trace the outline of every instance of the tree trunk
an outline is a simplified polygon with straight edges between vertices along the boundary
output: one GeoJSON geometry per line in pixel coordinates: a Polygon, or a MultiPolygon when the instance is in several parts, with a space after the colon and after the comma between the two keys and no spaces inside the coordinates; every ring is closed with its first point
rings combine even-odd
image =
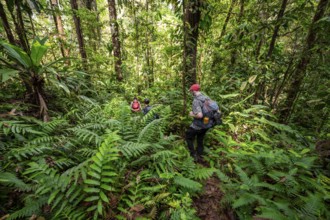
{"type": "Polygon", "coordinates": [[[115,0],[108,0],[108,5],[110,21],[110,26],[112,38],[113,49],[113,53],[115,61],[115,71],[117,76],[117,80],[120,81],[124,80],[123,79],[122,70],[121,64],[122,66],[121,53],[121,48],[119,36],[119,30],[117,20],[116,8],[115,4],[115,0]]]}
{"type": "Polygon", "coordinates": [[[19,0],[15,0],[14,3],[14,8],[9,8],[8,4],[7,3],[8,10],[10,13],[14,23],[16,32],[19,39],[19,44],[24,51],[29,52],[30,50],[28,42],[26,36],[26,32],[24,26],[23,18],[22,17],[20,5],[20,1],[19,0]],[[17,17],[17,19],[15,16],[13,10],[16,9],[17,17]]]}
{"type": "Polygon", "coordinates": [[[284,76],[278,88],[279,89],[274,88],[274,98],[271,99],[272,103],[272,105],[271,103],[272,109],[276,108],[279,96],[281,93],[286,83],[287,79],[289,79],[290,72],[293,62],[293,58],[291,58],[291,59],[286,70],[284,74],[284,76]]]}
{"type": "Polygon", "coordinates": [[[288,0],[283,0],[282,3],[281,8],[277,16],[276,22],[275,25],[274,30],[271,41],[268,52],[267,57],[267,59],[270,59],[272,55],[275,45],[276,39],[278,35],[279,29],[282,23],[281,24],[282,17],[283,19],[284,14],[287,4],[288,0]]]}
{"type": "Polygon", "coordinates": [[[226,28],[230,19],[232,13],[236,0],[232,0],[230,6],[229,10],[226,17],[221,33],[220,36],[221,39],[225,34],[226,32],[226,28]]]}
{"type": "Polygon", "coordinates": [[[29,16],[29,20],[31,25],[31,29],[33,34],[33,39],[37,36],[34,25],[32,17],[30,13],[27,15],[29,16]]]}
{"type": "Polygon", "coordinates": [[[3,7],[2,3],[0,1],[0,17],[4,28],[8,39],[9,43],[13,45],[16,45],[15,39],[12,33],[8,20],[3,7]]]}
{"type": "Polygon", "coordinates": [[[185,34],[184,41],[184,57],[185,61],[184,64],[185,79],[187,84],[185,85],[189,86],[192,84],[196,83],[196,66],[197,52],[198,32],[198,28],[201,15],[200,8],[201,4],[200,0],[188,0],[185,6],[184,11],[184,36],[185,34]]]}
{"type": "Polygon", "coordinates": [[[145,40],[146,38],[146,55],[145,53],[147,67],[148,85],[150,87],[152,87],[154,82],[154,78],[153,67],[152,49],[150,45],[150,38],[152,38],[153,34],[153,29],[152,27],[150,31],[150,28],[149,24],[151,23],[153,27],[153,21],[151,16],[151,22],[149,21],[149,5],[147,0],[146,3],[146,23],[148,24],[146,27],[145,40]]]}
{"type": "Polygon", "coordinates": [[[306,70],[311,58],[312,50],[316,42],[316,37],[317,33],[315,27],[317,22],[324,16],[326,8],[328,4],[329,0],[320,0],[316,11],[311,24],[309,30],[306,40],[306,44],[304,48],[301,56],[293,75],[293,79],[291,83],[285,103],[285,108],[281,111],[280,118],[280,122],[287,122],[293,109],[294,103],[300,90],[301,85],[305,76],[306,70]]]}
{"type": "MultiPolygon", "coordinates": [[[[279,13],[278,12],[277,17],[275,25],[274,30],[270,44],[265,60],[266,62],[271,58],[275,45],[276,39],[278,35],[279,29],[282,23],[281,22],[282,19],[287,5],[288,0],[283,0],[281,6],[279,13]]],[[[254,98],[254,103],[255,105],[261,96],[263,101],[263,104],[266,99],[265,95],[266,93],[265,88],[267,84],[265,76],[266,74],[266,69],[264,68],[263,67],[262,74],[260,81],[258,85],[256,94],[254,98]]]]}
{"type": "Polygon", "coordinates": [[[60,43],[60,49],[63,57],[65,58],[69,57],[69,52],[68,48],[65,47],[66,37],[64,31],[62,20],[61,16],[59,15],[58,14],[57,10],[59,10],[58,4],[58,0],[51,0],[51,7],[53,12],[53,16],[60,43]]]}
{"type": "Polygon", "coordinates": [[[77,0],[70,0],[72,11],[73,9],[73,18],[75,25],[76,31],[79,47],[80,54],[82,59],[84,69],[87,70],[86,64],[87,60],[87,55],[85,49],[83,35],[81,27],[81,22],[79,16],[78,18],[77,13],[78,7],[77,0]]]}
{"type": "MultiPolygon", "coordinates": [[[[94,23],[88,22],[88,29],[91,31],[86,33],[88,36],[90,43],[88,44],[92,45],[92,47],[95,53],[97,51],[97,47],[98,45],[97,40],[98,42],[98,37],[97,28],[95,27],[94,23]]],[[[89,10],[91,14],[96,15],[95,18],[96,21],[97,19],[97,14],[95,10],[95,7],[94,2],[96,5],[96,1],[94,0],[86,0],[85,4],[87,9],[89,10]]],[[[99,26],[100,25],[98,25],[95,26],[99,26]]]]}
{"type": "MultiPolygon", "coordinates": [[[[237,53],[237,51],[241,48],[241,44],[239,44],[238,48],[237,46],[232,50],[231,57],[231,63],[232,67],[234,67],[236,63],[237,53]]],[[[238,27],[241,23],[242,19],[244,15],[244,0],[240,0],[240,10],[237,22],[238,23],[237,25],[238,27]]],[[[244,31],[239,29],[236,33],[235,38],[240,41],[243,37],[244,35],[244,31]]]]}
{"type": "MultiPolygon", "coordinates": [[[[99,25],[97,27],[97,34],[98,44],[97,42],[98,47],[99,47],[102,40],[102,35],[101,26],[99,25]]],[[[96,20],[97,18],[97,23],[99,24],[100,22],[100,13],[98,11],[97,3],[95,0],[94,4],[95,2],[95,10],[97,13],[96,20]]]]}

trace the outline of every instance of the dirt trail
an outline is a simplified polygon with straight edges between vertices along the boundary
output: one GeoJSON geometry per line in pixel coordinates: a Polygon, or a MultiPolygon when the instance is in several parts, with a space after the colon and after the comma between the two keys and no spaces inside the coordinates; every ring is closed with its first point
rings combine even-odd
{"type": "Polygon", "coordinates": [[[198,217],[203,220],[233,220],[235,219],[232,213],[224,212],[223,208],[221,206],[220,201],[223,195],[224,194],[219,190],[220,182],[217,178],[213,177],[212,177],[206,181],[203,191],[205,191],[200,196],[195,198],[194,201],[194,207],[196,208],[198,217]]]}

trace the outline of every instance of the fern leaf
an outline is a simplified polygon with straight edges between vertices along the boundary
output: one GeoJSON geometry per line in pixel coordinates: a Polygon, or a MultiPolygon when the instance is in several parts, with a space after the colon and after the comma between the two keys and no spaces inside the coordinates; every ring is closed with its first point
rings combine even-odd
{"type": "Polygon", "coordinates": [[[194,191],[198,191],[201,190],[202,186],[201,184],[193,180],[180,176],[176,176],[175,178],[174,176],[174,182],[175,184],[183,187],[194,191]]]}
{"type": "Polygon", "coordinates": [[[195,170],[194,178],[195,178],[199,180],[204,180],[210,178],[216,170],[215,168],[200,168],[195,170]]]}
{"type": "Polygon", "coordinates": [[[143,154],[148,150],[149,146],[149,144],[135,143],[131,142],[127,142],[126,144],[120,146],[119,149],[123,154],[126,158],[137,157],[143,154]]]}
{"type": "Polygon", "coordinates": [[[43,205],[47,204],[47,200],[48,200],[46,196],[44,196],[37,199],[27,203],[24,208],[21,209],[15,212],[8,217],[8,220],[11,220],[25,217],[29,217],[33,215],[41,212],[41,209],[43,205]]]}
{"type": "Polygon", "coordinates": [[[23,191],[27,192],[32,190],[32,186],[31,186],[28,184],[27,184],[17,177],[15,174],[6,172],[0,172],[0,183],[1,183],[5,185],[12,186],[19,190],[19,191],[23,191]]]}

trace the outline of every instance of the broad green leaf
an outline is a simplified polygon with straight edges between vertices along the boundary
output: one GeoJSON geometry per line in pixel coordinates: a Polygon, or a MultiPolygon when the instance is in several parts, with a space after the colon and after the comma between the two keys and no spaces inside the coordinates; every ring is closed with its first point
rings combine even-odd
{"type": "Polygon", "coordinates": [[[302,153],[302,155],[307,153],[310,152],[310,149],[307,148],[303,149],[300,153],[301,155],[302,153]]]}
{"type": "Polygon", "coordinates": [[[1,81],[4,82],[11,78],[17,74],[18,74],[19,71],[12,69],[0,69],[1,81]]]}
{"type": "Polygon", "coordinates": [[[48,47],[48,46],[40,44],[40,42],[39,41],[35,41],[32,46],[31,51],[31,57],[32,61],[35,66],[39,66],[43,56],[46,54],[48,47]]]}
{"type": "Polygon", "coordinates": [[[99,196],[93,196],[86,198],[85,201],[90,202],[90,201],[94,201],[99,199],[99,196]]]}
{"type": "Polygon", "coordinates": [[[114,182],[114,179],[110,178],[102,178],[102,182],[106,183],[113,182],[114,182]]]}
{"type": "Polygon", "coordinates": [[[115,176],[117,176],[117,174],[113,172],[102,172],[102,175],[110,177],[115,176]]]}
{"type": "Polygon", "coordinates": [[[99,214],[102,215],[103,205],[102,207],[102,202],[100,199],[98,202],[97,209],[99,214]]]}
{"type": "Polygon", "coordinates": [[[242,91],[246,88],[247,84],[247,82],[243,82],[241,85],[240,90],[242,91]]]}
{"type": "Polygon", "coordinates": [[[224,99],[236,97],[240,95],[241,94],[228,94],[226,95],[220,95],[220,97],[224,99]]]}
{"type": "Polygon", "coordinates": [[[8,54],[10,56],[15,59],[22,65],[26,68],[29,68],[31,66],[31,62],[30,59],[26,53],[21,49],[15,46],[2,42],[0,42],[0,44],[4,47],[8,54]]]}
{"type": "Polygon", "coordinates": [[[90,187],[86,188],[85,187],[84,191],[90,193],[99,193],[100,191],[100,189],[98,188],[88,188],[90,187]]]}
{"type": "Polygon", "coordinates": [[[98,152],[97,151],[96,156],[100,161],[103,161],[103,159],[102,155],[98,152]]]}
{"type": "Polygon", "coordinates": [[[102,183],[100,187],[103,189],[110,191],[112,191],[114,188],[108,185],[103,184],[102,183]]]}
{"type": "Polygon", "coordinates": [[[101,198],[104,202],[109,203],[109,201],[107,197],[102,190],[101,192],[100,190],[100,196],[101,198]]]}
{"type": "Polygon", "coordinates": [[[95,179],[100,179],[101,177],[99,174],[92,171],[90,171],[87,173],[91,176],[97,178],[95,179]]]}
{"type": "Polygon", "coordinates": [[[256,80],[257,76],[258,75],[254,75],[250,77],[249,80],[248,80],[250,84],[251,84],[256,80]]]}
{"type": "Polygon", "coordinates": [[[95,205],[90,207],[85,211],[89,212],[94,210],[97,209],[97,205],[95,205]]]}
{"type": "Polygon", "coordinates": [[[91,168],[97,172],[100,173],[102,172],[102,169],[97,166],[96,164],[93,164],[89,167],[91,168]]]}
{"type": "Polygon", "coordinates": [[[100,185],[100,182],[95,180],[88,179],[84,181],[86,182],[84,183],[91,185],[100,185]]]}

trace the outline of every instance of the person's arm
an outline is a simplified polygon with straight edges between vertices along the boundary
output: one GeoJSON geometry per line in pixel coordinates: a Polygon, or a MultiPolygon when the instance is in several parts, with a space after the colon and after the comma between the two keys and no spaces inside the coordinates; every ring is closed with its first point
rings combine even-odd
{"type": "Polygon", "coordinates": [[[200,119],[203,118],[202,110],[201,108],[201,104],[199,100],[194,99],[192,109],[193,111],[190,112],[189,115],[190,116],[194,118],[200,119]]]}
{"type": "Polygon", "coordinates": [[[189,115],[194,118],[200,119],[204,117],[203,116],[202,112],[198,112],[197,114],[194,114],[192,110],[189,115]]]}

